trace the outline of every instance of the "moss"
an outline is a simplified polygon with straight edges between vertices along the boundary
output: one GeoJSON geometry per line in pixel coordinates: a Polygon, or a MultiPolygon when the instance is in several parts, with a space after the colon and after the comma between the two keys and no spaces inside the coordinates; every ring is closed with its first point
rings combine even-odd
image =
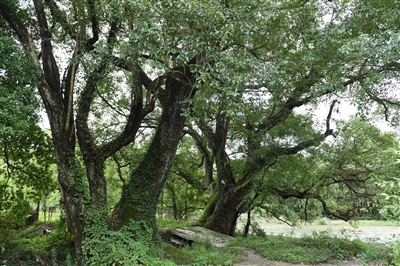
{"type": "Polygon", "coordinates": [[[183,251],[182,250],[172,246],[167,246],[164,250],[165,254],[165,258],[172,261],[177,264],[180,265],[190,264],[194,263],[194,260],[191,255],[188,254],[183,251]]]}
{"type": "Polygon", "coordinates": [[[210,223],[210,218],[212,215],[215,209],[220,193],[218,192],[217,192],[210,201],[209,205],[206,208],[202,215],[198,221],[199,224],[207,228],[212,225],[210,223]]]}

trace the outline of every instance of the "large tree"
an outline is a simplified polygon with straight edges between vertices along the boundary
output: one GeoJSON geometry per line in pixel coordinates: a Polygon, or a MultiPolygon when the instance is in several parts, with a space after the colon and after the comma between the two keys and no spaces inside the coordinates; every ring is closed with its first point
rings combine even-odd
{"type": "MultiPolygon", "coordinates": [[[[132,220],[143,220],[155,230],[155,207],[171,165],[186,117],[193,117],[188,132],[200,141],[198,145],[204,153],[208,185],[213,183],[213,164],[217,173],[213,189],[214,197],[204,216],[203,223],[214,230],[232,234],[242,201],[252,188],[252,180],[262,171],[274,165],[280,157],[297,153],[309,147],[317,145],[333,133],[330,122],[333,105],[326,111],[324,127],[316,129],[301,116],[294,113],[296,108],[312,104],[350,89],[354,93],[364,91],[364,99],[376,97],[387,105],[391,100],[375,93],[373,84],[377,84],[398,70],[396,48],[385,25],[397,25],[395,16],[388,22],[382,21],[358,25],[366,16],[363,1],[245,1],[147,1],[109,1],[79,0],[75,1],[35,0],[25,3],[9,0],[0,0],[1,27],[11,31],[32,62],[38,73],[38,89],[50,123],[58,170],[58,176],[69,229],[74,236],[77,255],[80,256],[81,245],[88,228],[100,226],[121,229],[132,220]],[[157,112],[161,115],[153,115],[156,129],[151,143],[143,158],[123,185],[122,194],[111,219],[108,218],[106,180],[103,169],[105,160],[135,140],[144,119],[157,112]],[[236,175],[232,170],[229,153],[236,150],[244,157],[244,165],[236,175]],[[79,160],[77,143],[84,160],[79,160]]],[[[382,8],[388,10],[392,4],[384,1],[382,8]]],[[[378,11],[373,17],[381,18],[378,11]]]]}
{"type": "MultiPolygon", "coordinates": [[[[268,10],[264,5],[248,6],[245,14],[236,13],[245,17],[239,27],[250,29],[245,36],[235,36],[235,47],[246,47],[245,52],[240,54],[246,68],[234,76],[217,74],[228,69],[216,69],[214,75],[214,89],[209,91],[204,90],[196,96],[194,108],[195,118],[189,127],[188,134],[192,135],[204,157],[208,184],[212,184],[213,198],[199,223],[216,231],[233,235],[238,215],[247,210],[244,199],[259,187],[256,178],[273,169],[276,164],[285,158],[321,144],[328,136],[335,135],[335,126],[332,120],[333,111],[339,106],[338,100],[344,99],[357,103],[360,111],[369,111],[373,102],[381,104],[387,119],[396,120],[396,109],[399,105],[392,83],[398,78],[398,46],[393,36],[398,36],[398,19],[395,15],[386,16],[384,12],[392,8],[397,11],[396,4],[386,1],[372,3],[368,1],[333,1],[324,3],[309,1],[299,3],[285,2],[268,3],[268,10]],[[313,122],[311,115],[318,103],[328,103],[324,111],[325,120],[318,124],[313,122]],[[253,21],[257,21],[257,30],[253,31],[250,26],[253,21]],[[216,172],[209,171],[215,165],[216,172]],[[241,77],[245,82],[240,83],[241,77]]],[[[269,191],[284,198],[295,197],[299,198],[312,197],[321,201],[326,214],[348,220],[351,214],[329,209],[321,196],[290,187],[282,188],[277,187],[269,191]]],[[[241,52],[232,49],[233,56],[241,52]]],[[[237,30],[238,35],[245,32],[237,30]]]]}
{"type": "Polygon", "coordinates": [[[142,220],[155,231],[155,214],[157,200],[168,174],[177,145],[180,139],[190,100],[203,85],[220,56],[228,47],[227,38],[231,31],[225,24],[224,3],[204,1],[189,2],[175,1],[75,1],[36,0],[27,2],[0,0],[1,25],[19,44],[37,73],[37,87],[49,120],[58,171],[58,177],[69,230],[74,235],[76,254],[80,263],[82,243],[90,228],[105,228],[120,229],[133,220],[142,220]],[[137,166],[123,186],[121,198],[115,208],[111,220],[107,212],[107,190],[104,166],[105,160],[135,140],[143,121],[151,113],[158,114],[151,117],[155,122],[156,130],[145,156],[137,166]]]}
{"type": "MultiPolygon", "coordinates": [[[[144,118],[155,109],[157,99],[161,102],[162,113],[156,135],[144,161],[136,172],[140,172],[146,166],[151,168],[145,169],[147,176],[131,177],[115,215],[120,220],[112,222],[120,227],[130,218],[147,219],[148,225],[155,228],[154,215],[150,210],[148,217],[137,217],[136,212],[127,210],[127,207],[152,210],[157,200],[157,189],[151,195],[144,191],[148,198],[136,198],[136,202],[132,202],[133,187],[142,180],[152,183],[156,188],[162,186],[168,172],[184,120],[181,114],[186,101],[195,93],[190,86],[193,82],[189,61],[184,60],[168,61],[168,57],[174,55],[162,49],[156,50],[161,43],[160,28],[155,24],[162,16],[158,10],[149,13],[147,8],[153,8],[148,1],[131,3],[83,1],[61,2],[40,0],[22,4],[11,1],[1,1],[2,28],[11,30],[11,35],[16,37],[38,74],[38,87],[50,124],[58,171],[58,179],[67,216],[68,228],[74,237],[76,251],[79,261],[85,227],[97,224],[104,226],[108,224],[106,183],[103,169],[105,160],[123,147],[133,142],[144,118]],[[100,118],[107,123],[102,123],[103,132],[108,133],[107,128],[118,128],[115,135],[106,134],[95,139],[94,130],[90,128],[91,116],[100,118]],[[151,64],[146,61],[151,59],[158,64],[159,74],[153,80],[148,77],[143,69],[151,64]],[[77,156],[76,137],[83,157],[82,163],[77,156]],[[159,30],[159,32],[148,32],[151,27],[159,30]],[[107,105],[108,109],[100,108],[102,104],[107,105]],[[154,177],[156,181],[148,179],[148,176],[154,177]],[[137,204],[143,207],[137,207],[129,204],[137,204]],[[92,216],[96,213],[97,220],[92,216]]],[[[138,189],[150,189],[146,186],[138,189]]]]}

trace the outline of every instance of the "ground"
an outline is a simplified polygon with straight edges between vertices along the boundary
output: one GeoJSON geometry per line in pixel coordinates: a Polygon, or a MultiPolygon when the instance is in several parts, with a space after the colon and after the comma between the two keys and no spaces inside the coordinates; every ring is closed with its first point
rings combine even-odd
{"type": "MultiPolygon", "coordinates": [[[[362,226],[354,227],[348,224],[343,225],[343,223],[339,221],[330,221],[330,223],[326,225],[304,225],[293,228],[283,223],[267,222],[261,218],[257,222],[260,228],[264,230],[268,234],[283,235],[287,235],[299,237],[309,234],[315,231],[319,232],[329,230],[334,235],[354,239],[358,238],[364,241],[382,243],[393,241],[393,235],[400,234],[400,226],[362,226]]],[[[294,264],[277,261],[271,261],[264,258],[252,250],[245,250],[245,254],[240,262],[233,264],[235,266],[294,266],[299,264],[294,264]]],[[[330,264],[326,263],[313,265],[311,264],[301,264],[303,266],[364,266],[361,262],[353,260],[351,261],[342,261],[335,264],[330,264]]],[[[243,221],[239,221],[239,226],[243,225],[243,221]]],[[[376,264],[373,266],[381,266],[376,264]]]]}
{"type": "MultiPolygon", "coordinates": [[[[260,220],[257,225],[268,234],[283,235],[289,235],[297,237],[309,234],[315,231],[319,232],[328,230],[330,234],[351,239],[357,238],[366,241],[380,243],[385,243],[393,241],[393,235],[400,233],[400,226],[363,226],[353,227],[347,224],[343,225],[338,222],[333,221],[328,225],[304,225],[293,228],[285,224],[275,223],[269,223],[260,220]]],[[[168,232],[171,242],[185,240],[194,241],[203,239],[207,239],[211,241],[212,245],[220,247],[225,245],[230,242],[233,238],[228,236],[222,235],[201,227],[193,226],[168,230],[168,232]]],[[[301,266],[364,266],[361,262],[355,260],[345,261],[341,261],[335,264],[324,263],[320,264],[294,264],[277,261],[271,261],[264,258],[253,250],[249,249],[244,249],[245,253],[242,260],[232,265],[237,266],[301,266]]],[[[374,266],[383,266],[379,264],[371,264],[374,266]]]]}
{"type": "MultiPolygon", "coordinates": [[[[245,254],[242,259],[242,260],[237,263],[234,263],[233,266],[293,266],[297,265],[299,266],[299,264],[294,264],[277,261],[271,261],[264,258],[252,250],[248,249],[245,249],[245,254]]],[[[300,264],[303,266],[357,266],[362,266],[364,265],[360,262],[356,261],[342,261],[337,264],[328,264],[326,263],[313,265],[309,264],[300,264]]]]}

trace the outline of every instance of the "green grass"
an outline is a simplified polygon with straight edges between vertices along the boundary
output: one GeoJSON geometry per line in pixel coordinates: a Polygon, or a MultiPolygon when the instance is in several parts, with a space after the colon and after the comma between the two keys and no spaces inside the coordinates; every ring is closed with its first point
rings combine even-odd
{"type": "MultiPolygon", "coordinates": [[[[358,240],[352,241],[331,236],[328,230],[320,233],[314,233],[310,236],[299,238],[288,237],[279,235],[269,235],[264,237],[256,236],[250,236],[246,238],[238,238],[227,247],[221,248],[212,247],[210,243],[196,244],[177,249],[167,246],[162,257],[171,264],[171,260],[178,265],[229,265],[240,260],[243,253],[242,248],[253,249],[262,256],[270,260],[282,261],[300,264],[305,264],[329,262],[334,263],[340,260],[345,260],[357,258],[369,266],[373,262],[382,262],[390,266],[390,253],[385,246],[381,246],[374,244],[364,243],[358,240]]],[[[12,238],[5,247],[5,252],[0,255],[2,261],[6,260],[8,265],[72,265],[73,243],[71,236],[66,232],[65,223],[54,220],[46,223],[40,222],[27,228],[13,231],[12,238]],[[41,234],[43,227],[51,229],[51,233],[45,235],[41,234]]],[[[158,220],[158,227],[180,227],[192,224],[190,221],[158,220]]]]}
{"type": "Polygon", "coordinates": [[[243,255],[243,251],[239,249],[230,247],[221,247],[223,248],[212,247],[211,245],[203,244],[194,244],[196,245],[189,246],[182,248],[182,252],[189,254],[193,258],[193,262],[187,265],[220,265],[222,266],[227,265],[231,265],[235,262],[238,262],[243,255]]]}
{"type": "Polygon", "coordinates": [[[73,251],[73,241],[70,235],[66,231],[65,225],[59,221],[52,221],[45,224],[42,222],[38,222],[30,227],[13,231],[9,240],[8,243],[3,246],[4,251],[0,256],[3,262],[6,261],[6,265],[10,266],[17,265],[57,265],[56,261],[67,261],[72,257],[73,251]],[[49,233],[43,233],[45,228],[52,231],[49,233]]]}
{"type": "Polygon", "coordinates": [[[319,233],[313,233],[313,235],[300,238],[296,238],[279,235],[269,235],[264,237],[254,236],[250,236],[246,238],[237,238],[231,245],[253,249],[262,256],[270,260],[281,261],[300,264],[303,263],[314,263],[335,262],[341,260],[346,260],[361,257],[368,262],[369,260],[376,261],[385,260],[387,255],[384,247],[362,242],[358,240],[351,241],[346,239],[331,237],[328,232],[323,232],[319,233]]]}

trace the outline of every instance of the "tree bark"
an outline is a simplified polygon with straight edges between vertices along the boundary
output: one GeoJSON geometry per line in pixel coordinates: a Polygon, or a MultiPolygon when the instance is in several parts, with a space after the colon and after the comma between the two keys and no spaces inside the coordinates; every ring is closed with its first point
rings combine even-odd
{"type": "Polygon", "coordinates": [[[236,189],[236,186],[231,186],[233,187],[227,188],[220,192],[215,196],[202,216],[199,221],[200,224],[205,227],[216,232],[232,236],[234,236],[237,220],[241,212],[239,208],[242,202],[248,191],[247,188],[242,188],[236,189]]]}
{"type": "Polygon", "coordinates": [[[169,173],[175,153],[183,131],[185,120],[183,115],[184,108],[188,107],[186,100],[193,96],[194,92],[191,86],[192,81],[187,79],[192,76],[186,68],[167,75],[165,89],[160,96],[160,100],[162,107],[162,114],[160,122],[149,148],[146,153],[145,157],[131,175],[128,183],[123,187],[121,199],[117,205],[113,216],[112,225],[114,229],[118,229],[130,223],[130,221],[144,221],[148,227],[154,230],[154,239],[158,238],[156,222],[156,207],[159,197],[169,173]]]}

